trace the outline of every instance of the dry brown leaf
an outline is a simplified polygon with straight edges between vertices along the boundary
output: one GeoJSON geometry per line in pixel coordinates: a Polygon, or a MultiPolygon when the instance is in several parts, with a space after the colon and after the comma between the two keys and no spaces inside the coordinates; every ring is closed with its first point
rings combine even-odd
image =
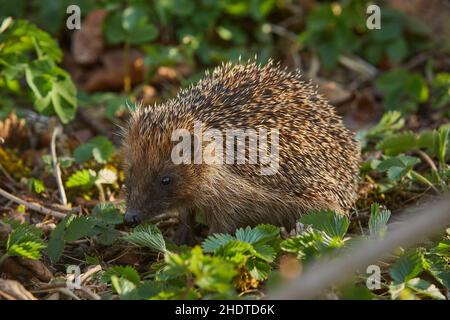
{"type": "Polygon", "coordinates": [[[84,89],[89,92],[112,90],[121,90],[124,86],[124,78],[126,77],[128,68],[128,76],[130,77],[131,85],[134,85],[143,82],[145,73],[147,71],[142,61],[143,57],[141,51],[134,49],[130,50],[129,56],[127,57],[124,51],[119,49],[115,49],[104,53],[101,58],[102,66],[93,70],[93,71],[86,75],[88,80],[83,84],[84,89]]]}
{"type": "Polygon", "coordinates": [[[30,143],[30,131],[26,124],[26,120],[23,118],[18,118],[16,114],[12,112],[4,119],[0,121],[0,136],[4,141],[4,146],[12,148],[18,148],[22,149],[28,147],[30,143]]]}
{"type": "Polygon", "coordinates": [[[13,229],[9,226],[11,225],[6,224],[1,221],[0,222],[0,241],[5,241],[8,237],[12,230],[13,229]]]}
{"type": "Polygon", "coordinates": [[[107,15],[107,10],[98,9],[90,12],[81,25],[81,29],[74,32],[72,39],[71,47],[72,55],[76,63],[81,64],[91,64],[97,62],[103,51],[104,47],[104,42],[102,34],[102,30],[103,22],[107,15]]]}
{"type": "Polygon", "coordinates": [[[48,269],[40,260],[32,260],[20,257],[9,257],[4,260],[0,266],[0,271],[5,273],[17,279],[22,280],[20,279],[28,280],[32,278],[36,278],[43,282],[49,282],[53,278],[53,274],[48,269]]]}
{"type": "Polygon", "coordinates": [[[4,299],[7,300],[38,300],[18,282],[13,280],[10,280],[0,279],[0,300],[4,299]]]}

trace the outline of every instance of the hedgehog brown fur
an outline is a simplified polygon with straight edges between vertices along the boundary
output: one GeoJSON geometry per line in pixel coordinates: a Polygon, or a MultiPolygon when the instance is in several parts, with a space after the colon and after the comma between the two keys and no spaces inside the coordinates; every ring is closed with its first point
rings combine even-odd
{"type": "Polygon", "coordinates": [[[311,83],[302,81],[300,73],[291,73],[270,62],[263,66],[249,62],[242,64],[227,64],[217,68],[194,86],[183,90],[173,99],[161,105],[141,107],[134,112],[124,133],[124,148],[128,210],[125,218],[135,218],[140,221],[169,210],[179,210],[183,212],[203,212],[206,216],[211,232],[231,232],[238,227],[263,223],[271,223],[291,228],[300,215],[312,209],[329,208],[345,214],[355,201],[360,157],[359,147],[351,132],[345,128],[340,117],[336,115],[333,107],[319,94],[311,83]],[[243,164],[173,164],[170,153],[178,141],[170,141],[174,129],[184,128],[193,131],[194,121],[201,121],[204,131],[210,128],[222,130],[229,128],[277,128],[279,132],[279,169],[275,175],[260,175],[259,165],[243,164]],[[170,182],[165,186],[161,181],[167,177],[170,182]]]}

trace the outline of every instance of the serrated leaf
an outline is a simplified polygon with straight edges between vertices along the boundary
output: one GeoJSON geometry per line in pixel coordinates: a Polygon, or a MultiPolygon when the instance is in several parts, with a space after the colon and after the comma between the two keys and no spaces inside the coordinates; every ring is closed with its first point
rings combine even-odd
{"type": "Polygon", "coordinates": [[[30,225],[26,223],[21,224],[13,221],[6,221],[13,229],[9,235],[7,240],[6,247],[7,251],[12,246],[24,242],[41,242],[42,231],[34,226],[35,225],[30,225]]]}
{"type": "Polygon", "coordinates": [[[387,227],[387,223],[391,215],[391,214],[390,210],[384,209],[380,210],[379,204],[375,203],[374,202],[371,206],[371,214],[369,220],[369,227],[370,235],[373,237],[383,237],[385,233],[387,227]]]}
{"type": "Polygon", "coordinates": [[[107,283],[111,282],[111,278],[112,276],[116,276],[120,278],[124,278],[128,280],[134,284],[137,285],[139,284],[141,280],[139,274],[133,267],[129,266],[114,266],[109,268],[108,268],[102,276],[102,281],[107,283]]]}
{"type": "Polygon", "coordinates": [[[332,237],[336,237],[342,240],[348,230],[349,224],[349,220],[347,216],[340,214],[335,213],[334,211],[328,210],[318,210],[309,213],[303,216],[299,220],[301,224],[311,225],[314,229],[322,231],[326,233],[332,237]]]}
{"type": "Polygon", "coordinates": [[[287,239],[281,242],[280,246],[282,250],[288,252],[296,254],[301,259],[305,258],[306,259],[310,258],[320,252],[321,245],[324,241],[323,232],[318,230],[312,229],[308,229],[308,230],[292,238],[287,239]]]}
{"type": "Polygon", "coordinates": [[[414,278],[410,280],[409,280],[406,285],[408,288],[412,289],[417,293],[430,298],[438,300],[444,300],[446,299],[444,295],[440,292],[438,288],[434,285],[425,280],[418,278],[414,278]]]}
{"type": "Polygon", "coordinates": [[[247,264],[246,266],[249,271],[250,275],[255,279],[259,281],[262,281],[267,279],[269,275],[271,270],[271,266],[267,263],[261,262],[263,261],[258,261],[250,260],[247,264]]]}
{"type": "Polygon", "coordinates": [[[40,258],[41,254],[41,250],[46,247],[44,243],[43,242],[29,241],[25,241],[23,242],[15,243],[8,248],[7,253],[8,256],[17,256],[24,257],[29,259],[36,260],[40,258]]]}
{"type": "Polygon", "coordinates": [[[95,221],[96,225],[107,227],[109,225],[115,225],[123,223],[123,216],[118,208],[115,207],[114,204],[106,202],[107,203],[99,203],[94,207],[92,217],[95,221]]]}
{"type": "Polygon", "coordinates": [[[120,231],[115,229],[109,229],[109,228],[105,230],[101,230],[100,234],[97,237],[98,242],[104,245],[110,245],[114,243],[120,236],[120,231]]]}
{"type": "Polygon", "coordinates": [[[85,170],[81,170],[77,171],[71,175],[68,179],[66,183],[66,188],[71,188],[80,187],[84,189],[88,189],[92,187],[94,184],[96,180],[96,172],[90,169],[83,169],[85,170]]]}
{"type": "Polygon", "coordinates": [[[391,181],[395,181],[399,180],[408,174],[409,170],[407,168],[401,167],[390,167],[387,171],[387,176],[391,181]]]}
{"type": "Polygon", "coordinates": [[[144,224],[140,225],[133,229],[133,231],[127,235],[123,237],[124,240],[129,242],[137,246],[149,247],[150,248],[157,251],[166,252],[166,247],[165,242],[163,236],[158,228],[152,224],[144,224]]]}
{"type": "Polygon", "coordinates": [[[71,221],[66,228],[66,231],[64,237],[65,241],[72,242],[84,237],[86,237],[91,229],[94,225],[93,221],[88,217],[80,216],[71,220],[71,221]]]}
{"type": "MultiPolygon", "coordinates": [[[[450,266],[448,262],[442,257],[436,254],[427,254],[426,257],[426,268],[429,272],[437,281],[443,285],[448,289],[450,289],[450,266]]],[[[450,250],[449,251],[448,247],[446,253],[449,254],[450,250]]]]}
{"type": "Polygon", "coordinates": [[[409,252],[401,256],[398,261],[393,264],[389,270],[390,275],[394,281],[394,284],[404,283],[413,278],[417,276],[423,269],[423,255],[420,251],[416,249],[409,252]]]}
{"type": "Polygon", "coordinates": [[[257,244],[253,246],[255,252],[255,256],[268,262],[273,262],[275,258],[276,253],[274,249],[270,246],[265,244],[257,244]]]}
{"type": "Polygon", "coordinates": [[[234,237],[229,234],[225,234],[222,233],[218,234],[213,234],[209,236],[203,241],[202,246],[204,252],[208,252],[211,253],[216,251],[220,248],[224,246],[231,241],[235,239],[234,237]]]}
{"type": "Polygon", "coordinates": [[[232,262],[236,264],[240,264],[246,261],[250,255],[254,255],[255,253],[253,246],[247,242],[245,242],[238,240],[232,240],[222,247],[215,253],[220,256],[228,257],[232,262]]]}
{"type": "Polygon", "coordinates": [[[58,262],[63,252],[65,243],[64,238],[66,224],[74,217],[72,215],[68,215],[62,219],[53,231],[51,232],[46,251],[47,254],[53,263],[58,262]]]}
{"type": "Polygon", "coordinates": [[[123,298],[127,295],[131,294],[136,288],[136,285],[132,282],[125,278],[120,277],[120,278],[115,275],[111,275],[111,283],[114,290],[121,298],[123,298]]]}
{"type": "Polygon", "coordinates": [[[260,240],[264,236],[264,232],[258,229],[247,226],[245,229],[241,228],[237,229],[236,232],[236,239],[240,241],[249,243],[250,244],[254,243],[260,240]]]}
{"type": "Polygon", "coordinates": [[[9,256],[19,256],[34,260],[39,259],[41,254],[42,249],[46,247],[44,243],[41,239],[42,231],[37,228],[33,225],[30,225],[26,223],[21,224],[15,223],[11,221],[6,220],[6,223],[9,223],[13,230],[9,234],[6,243],[6,254],[9,256]]]}

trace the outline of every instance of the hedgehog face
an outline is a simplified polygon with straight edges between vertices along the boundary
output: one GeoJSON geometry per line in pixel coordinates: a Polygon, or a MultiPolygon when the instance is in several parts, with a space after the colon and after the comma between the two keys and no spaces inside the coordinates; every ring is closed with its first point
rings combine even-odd
{"type": "Polygon", "coordinates": [[[133,225],[170,210],[173,210],[181,206],[189,200],[190,196],[190,188],[185,183],[191,180],[188,168],[178,164],[178,166],[169,164],[157,168],[144,168],[136,164],[134,164],[129,167],[126,180],[127,198],[127,211],[124,218],[126,223],[133,225]]]}
{"type": "Polygon", "coordinates": [[[125,168],[126,181],[125,183],[127,194],[127,210],[124,219],[126,224],[133,225],[137,224],[162,213],[186,206],[191,202],[197,188],[196,181],[200,171],[195,165],[185,164],[174,164],[171,159],[170,152],[174,144],[170,139],[162,139],[154,133],[147,136],[137,135],[129,135],[124,144],[125,168]]]}

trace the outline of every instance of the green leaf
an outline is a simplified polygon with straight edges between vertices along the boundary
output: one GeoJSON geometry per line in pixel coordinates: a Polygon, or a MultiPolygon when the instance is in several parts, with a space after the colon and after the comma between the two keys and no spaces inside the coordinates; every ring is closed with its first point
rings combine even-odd
{"type": "Polygon", "coordinates": [[[261,261],[249,260],[246,266],[246,267],[249,271],[251,276],[257,280],[262,281],[267,279],[269,275],[271,270],[271,266],[267,263],[265,263],[261,261]]]}
{"type": "Polygon", "coordinates": [[[142,224],[133,229],[133,231],[127,235],[123,237],[124,240],[129,242],[137,246],[148,247],[156,251],[167,252],[165,242],[163,236],[158,228],[152,224],[142,224]]]}
{"type": "Polygon", "coordinates": [[[222,233],[218,234],[213,234],[209,236],[203,241],[202,246],[204,252],[208,252],[211,253],[216,251],[220,248],[224,246],[231,241],[235,239],[234,237],[229,234],[225,234],[222,233]]]}
{"type": "Polygon", "coordinates": [[[312,258],[316,258],[320,257],[320,253],[327,252],[330,248],[325,241],[324,236],[324,232],[310,228],[304,232],[292,238],[287,239],[281,242],[280,246],[282,250],[287,252],[296,254],[299,259],[308,260],[312,258]]]}
{"type": "Polygon", "coordinates": [[[90,236],[97,236],[97,240],[104,245],[110,245],[119,238],[120,234],[118,230],[114,229],[114,226],[123,223],[123,216],[118,208],[117,208],[111,203],[99,203],[94,207],[93,212],[90,218],[91,218],[95,225],[91,232],[90,236]]]}
{"type": "Polygon", "coordinates": [[[374,39],[382,41],[396,39],[401,37],[401,31],[402,29],[401,22],[393,20],[391,20],[386,22],[382,20],[382,28],[373,30],[374,35],[374,39]]]}
{"type": "Polygon", "coordinates": [[[101,230],[99,235],[97,237],[98,242],[104,245],[110,245],[114,243],[120,236],[120,231],[115,229],[108,228],[104,230],[101,230]]]}
{"type": "Polygon", "coordinates": [[[382,238],[384,235],[387,228],[387,223],[391,215],[391,214],[390,210],[384,209],[380,210],[379,204],[375,203],[374,202],[371,206],[371,214],[369,220],[369,227],[370,235],[373,237],[378,237],[382,238]]]}
{"type": "Polygon", "coordinates": [[[236,274],[236,272],[232,266],[221,258],[203,255],[201,248],[197,246],[192,249],[191,256],[188,263],[188,269],[194,276],[196,285],[202,289],[207,291],[228,292],[231,288],[232,280],[236,274]]]}
{"type": "Polygon", "coordinates": [[[377,144],[377,149],[382,150],[386,155],[391,156],[397,155],[405,152],[423,148],[428,148],[432,146],[435,134],[430,131],[425,131],[420,134],[416,134],[412,132],[404,132],[396,134],[387,135],[382,141],[377,144]]]}
{"type": "Polygon", "coordinates": [[[101,136],[96,136],[98,137],[93,138],[87,142],[81,145],[74,150],[74,158],[77,163],[82,163],[87,161],[93,158],[99,163],[106,163],[114,152],[114,147],[111,141],[105,137],[101,136]]]}
{"type": "MultiPolygon", "coordinates": [[[[448,289],[450,289],[450,267],[449,263],[446,259],[442,257],[437,254],[428,254],[425,256],[426,260],[426,269],[437,281],[443,285],[448,289]]],[[[446,252],[448,256],[450,253],[450,246],[447,246],[446,252]]]]}
{"type": "Polygon", "coordinates": [[[68,179],[66,183],[66,187],[69,188],[81,187],[81,188],[86,190],[92,187],[95,183],[97,174],[96,176],[96,172],[90,169],[85,169],[83,170],[77,171],[71,175],[68,179]]]}
{"type": "Polygon", "coordinates": [[[112,287],[117,294],[122,298],[123,298],[130,294],[136,289],[136,285],[132,282],[125,278],[121,277],[120,278],[115,275],[111,275],[111,281],[112,287]]]}
{"type": "Polygon", "coordinates": [[[68,215],[62,219],[53,231],[51,232],[50,237],[46,251],[47,254],[53,263],[58,262],[63,252],[65,243],[64,238],[66,224],[74,217],[72,215],[68,215]]]}
{"type": "Polygon", "coordinates": [[[121,278],[124,278],[131,282],[135,285],[139,284],[141,280],[139,274],[133,267],[129,266],[113,266],[109,268],[108,268],[102,276],[102,281],[108,283],[112,282],[111,281],[111,277],[114,276],[121,278]]]}
{"type": "Polygon", "coordinates": [[[279,235],[279,228],[274,226],[264,225],[259,225],[253,228],[248,226],[244,229],[240,228],[236,230],[236,239],[250,244],[263,243],[273,240],[279,235]]]}
{"type": "Polygon", "coordinates": [[[323,231],[332,237],[336,237],[342,240],[348,229],[349,225],[349,221],[348,217],[344,215],[338,214],[331,210],[317,210],[306,214],[299,219],[300,223],[310,225],[317,230],[323,231]]]}
{"type": "Polygon", "coordinates": [[[94,207],[92,217],[95,221],[96,225],[106,227],[110,225],[115,225],[123,223],[123,216],[118,208],[115,207],[114,204],[105,202],[107,203],[99,203],[94,207]]]}
{"type": "Polygon", "coordinates": [[[397,38],[388,45],[386,49],[389,57],[393,62],[400,62],[404,60],[407,57],[408,53],[408,47],[406,41],[402,38],[397,38]]]}
{"type": "Polygon", "coordinates": [[[6,243],[6,254],[9,256],[20,256],[31,259],[35,260],[40,258],[41,250],[46,247],[41,239],[42,231],[38,229],[33,225],[30,225],[26,223],[22,224],[17,224],[7,220],[6,222],[9,223],[12,228],[12,230],[8,236],[6,243]]]}
{"type": "Polygon", "coordinates": [[[426,297],[427,297],[438,300],[446,300],[445,296],[440,292],[438,288],[434,285],[425,280],[418,278],[414,278],[410,280],[409,280],[406,285],[408,288],[412,289],[417,293],[426,297]]]}
{"type": "Polygon", "coordinates": [[[276,254],[275,250],[270,246],[265,244],[257,244],[255,245],[254,246],[255,256],[259,258],[268,262],[273,262],[275,258],[276,254]]]}
{"type": "Polygon", "coordinates": [[[416,250],[412,250],[405,254],[403,254],[397,262],[393,264],[389,270],[390,275],[394,281],[394,284],[398,284],[406,282],[412,279],[418,275],[423,269],[423,254],[419,250],[415,249],[416,250]]]}
{"type": "Polygon", "coordinates": [[[45,187],[42,181],[38,179],[32,178],[31,177],[28,181],[28,186],[31,191],[37,193],[35,194],[40,194],[44,192],[45,191],[45,187]]]}
{"type": "Polygon", "coordinates": [[[23,242],[16,243],[8,247],[7,254],[9,256],[19,256],[34,260],[36,260],[40,258],[41,254],[41,250],[46,247],[44,243],[40,242],[30,241],[25,241],[23,242]]]}
{"type": "MultiPolygon", "coordinates": [[[[41,70],[35,65],[26,66],[25,73],[27,83],[32,90],[34,94],[36,109],[40,112],[50,114],[54,112],[57,114],[63,123],[67,123],[74,118],[77,105],[76,96],[76,88],[69,75],[66,71],[55,66],[49,66],[46,70],[41,70]]],[[[36,63],[45,63],[46,61],[37,60],[36,63]]]]}
{"type": "Polygon", "coordinates": [[[394,157],[385,157],[376,167],[377,172],[387,172],[388,178],[392,181],[397,181],[409,174],[413,168],[416,164],[420,163],[420,159],[415,157],[407,156],[403,155],[399,155],[394,157]]]}
{"type": "Polygon", "coordinates": [[[407,168],[397,167],[390,167],[387,172],[387,174],[388,178],[392,181],[396,181],[399,180],[408,174],[409,170],[407,168]]]}
{"type": "Polygon", "coordinates": [[[435,77],[432,82],[432,101],[431,103],[434,108],[443,108],[450,104],[450,73],[438,73],[435,77]]]}
{"type": "Polygon", "coordinates": [[[65,241],[72,242],[84,237],[86,237],[91,229],[94,225],[93,221],[88,217],[83,216],[79,216],[72,219],[66,228],[66,230],[64,238],[65,241]]]}
{"type": "Polygon", "coordinates": [[[159,30],[152,23],[148,21],[148,16],[145,6],[130,6],[122,12],[115,12],[110,14],[107,18],[104,25],[104,32],[107,43],[116,44],[123,42],[131,44],[140,44],[154,40],[158,36],[159,30]]]}

